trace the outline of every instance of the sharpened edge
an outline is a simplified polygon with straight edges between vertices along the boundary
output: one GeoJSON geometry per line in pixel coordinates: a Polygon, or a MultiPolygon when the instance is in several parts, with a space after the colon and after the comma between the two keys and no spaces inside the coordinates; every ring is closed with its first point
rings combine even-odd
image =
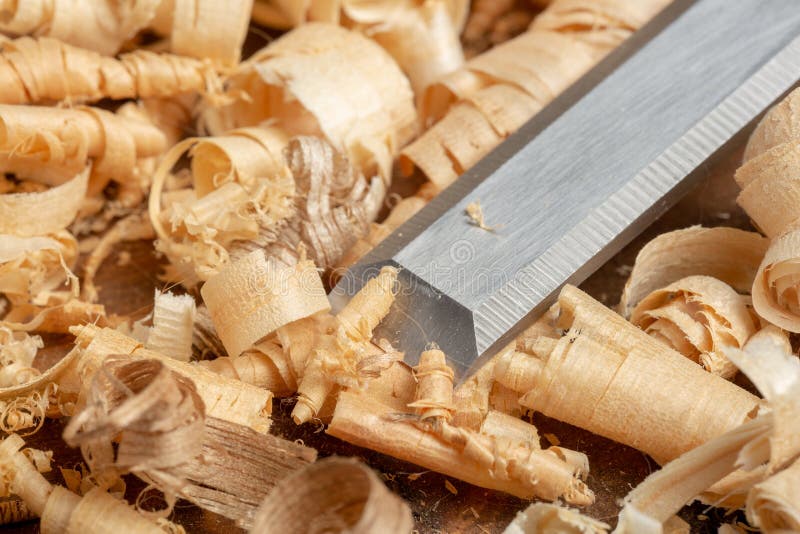
{"type": "Polygon", "coordinates": [[[518,271],[513,279],[484,302],[474,313],[478,354],[482,354],[504,345],[518,333],[524,318],[542,312],[555,298],[558,291],[567,283],[579,284],[627,243],[626,233],[636,221],[652,222],[678,200],[677,188],[689,188],[684,180],[780,97],[792,88],[800,78],[800,37],[797,37],[777,54],[705,117],[624,186],[593,211],[532,263],[518,271]]]}

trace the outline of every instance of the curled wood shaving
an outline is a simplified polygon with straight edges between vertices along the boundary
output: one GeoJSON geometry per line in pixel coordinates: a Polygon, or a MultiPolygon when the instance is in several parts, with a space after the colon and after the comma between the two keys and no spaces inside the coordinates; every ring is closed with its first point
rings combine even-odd
{"type": "Polygon", "coordinates": [[[414,525],[410,510],[404,501],[390,492],[374,472],[355,459],[334,457],[326,459],[306,467],[280,482],[262,503],[255,517],[251,533],[275,533],[298,534],[308,532],[349,532],[355,534],[410,533],[414,525]]]}
{"type": "Polygon", "coordinates": [[[307,422],[319,413],[324,403],[336,386],[351,388],[363,388],[368,380],[378,375],[381,370],[403,356],[381,348],[371,343],[372,331],[388,313],[395,298],[397,270],[390,267],[384,267],[377,276],[366,283],[363,287],[336,316],[324,333],[307,361],[297,388],[298,400],[291,416],[297,425],[307,422]]]}
{"type": "Polygon", "coordinates": [[[0,32],[15,35],[24,35],[29,34],[44,35],[107,55],[114,54],[126,40],[130,39],[154,17],[160,0],[149,0],[135,3],[118,10],[112,1],[104,0],[97,1],[83,0],[76,2],[65,0],[48,1],[44,0],[30,0],[21,4],[13,3],[3,5],[3,19],[0,23],[0,32]]]}
{"type": "MultiPolygon", "coordinates": [[[[295,194],[295,185],[281,154],[288,140],[281,130],[268,126],[236,130],[219,137],[187,139],[177,144],[165,154],[154,174],[148,209],[151,223],[158,237],[156,248],[166,254],[177,272],[186,274],[186,278],[177,280],[187,286],[210,277],[229,261],[228,249],[238,240],[257,240],[262,233],[275,233],[278,225],[293,213],[292,199],[295,194]],[[191,174],[194,187],[162,209],[162,193],[173,166],[187,153],[191,156],[191,174]]],[[[260,249],[267,243],[258,243],[260,249]]]]}
{"type": "Polygon", "coordinates": [[[0,233],[11,234],[21,237],[42,236],[63,231],[75,219],[87,190],[90,169],[84,163],[84,168],[68,181],[62,184],[42,192],[0,194],[0,233]],[[47,213],[48,217],[42,217],[41,213],[47,213]]]}
{"type": "Polygon", "coordinates": [[[540,338],[540,343],[532,348],[539,359],[535,386],[519,400],[523,406],[639,449],[649,454],[661,464],[747,421],[759,401],[756,397],[728,381],[706,372],[698,365],[644,333],[573,286],[565,286],[559,297],[559,327],[567,331],[561,339],[540,338]]]}
{"type": "Polygon", "coordinates": [[[634,307],[647,295],[688,276],[703,275],[715,278],[727,284],[740,293],[745,294],[750,292],[758,270],[758,266],[767,250],[769,241],[757,233],[726,227],[708,228],[695,226],[688,228],[664,233],[651,240],[638,254],[620,301],[619,310],[623,316],[629,317],[634,307]]]}
{"type": "MultiPolygon", "coordinates": [[[[298,137],[291,140],[285,152],[286,158],[295,179],[298,194],[295,198],[295,216],[288,220],[283,228],[269,230],[265,233],[275,241],[267,244],[267,253],[287,263],[294,263],[305,252],[320,269],[326,269],[336,265],[355,240],[366,234],[368,225],[377,215],[386,191],[383,180],[375,176],[369,183],[361,174],[355,172],[349,162],[333,149],[328,143],[314,137],[298,137]]],[[[256,240],[241,247],[245,251],[252,246],[266,244],[263,233],[256,240]]],[[[231,254],[236,255],[238,250],[234,249],[231,254]]]]}
{"type": "Polygon", "coordinates": [[[192,345],[193,327],[196,311],[196,305],[194,299],[191,295],[174,295],[169,292],[162,292],[155,290],[152,324],[145,346],[148,349],[182,361],[188,362],[192,355],[192,345]]]}
{"type": "Polygon", "coordinates": [[[620,0],[560,0],[551,2],[549,8],[545,10],[534,20],[532,27],[544,30],[566,33],[593,46],[598,54],[604,54],[619,45],[632,33],[642,26],[661,9],[669,4],[668,0],[652,2],[628,2],[620,0]]]}
{"type": "Polygon", "coordinates": [[[20,496],[33,514],[41,517],[41,532],[64,532],[69,534],[88,533],[102,533],[117,530],[134,533],[160,534],[164,532],[159,527],[131,508],[123,501],[115,498],[99,488],[92,489],[82,498],[59,486],[52,486],[38,471],[34,465],[19,449],[24,446],[23,440],[15,434],[11,434],[0,445],[0,474],[6,487],[12,492],[20,496]]]}
{"type": "Polygon", "coordinates": [[[205,124],[213,134],[234,128],[258,124],[267,119],[274,119],[276,125],[291,135],[321,135],[366,176],[380,175],[388,184],[394,155],[416,133],[416,113],[413,103],[413,95],[408,81],[389,55],[372,41],[357,33],[332,25],[314,23],[299,27],[276,40],[243,63],[231,75],[228,82],[229,93],[235,99],[230,105],[208,109],[204,116],[205,124]],[[306,45],[310,42],[316,43],[312,48],[306,45]]]}
{"type": "Polygon", "coordinates": [[[186,498],[202,507],[249,525],[256,508],[272,486],[283,476],[313,460],[316,455],[314,450],[278,438],[257,433],[245,427],[206,416],[204,404],[190,380],[168,369],[157,360],[109,359],[94,376],[84,409],[71,420],[64,432],[64,439],[71,445],[79,444],[95,478],[108,479],[107,470],[113,475],[132,472],[166,492],[186,498]],[[117,435],[121,436],[116,447],[111,444],[117,435]]]}
{"type": "Polygon", "coordinates": [[[0,23],[0,31],[14,35],[42,35],[107,55],[115,54],[124,44],[142,30],[151,27],[158,32],[169,36],[169,48],[177,54],[200,58],[207,58],[223,66],[230,66],[238,62],[248,25],[253,0],[246,0],[232,4],[215,0],[147,0],[119,7],[113,0],[27,0],[24,5],[8,4],[3,5],[3,19],[0,23]]]}
{"type": "Polygon", "coordinates": [[[800,460],[796,460],[792,465],[753,487],[748,494],[747,503],[747,518],[755,526],[761,528],[764,533],[800,531],[800,460]]]}
{"type": "Polygon", "coordinates": [[[463,23],[468,7],[468,0],[426,0],[419,2],[404,0],[382,0],[367,3],[350,0],[313,0],[302,2],[279,0],[263,0],[254,2],[253,19],[264,25],[287,29],[311,21],[339,24],[361,32],[375,40],[394,58],[409,78],[414,91],[418,94],[442,75],[457,69],[463,63],[463,55],[457,33],[463,23]]]}
{"type": "Polygon", "coordinates": [[[632,312],[631,322],[687,357],[699,363],[710,372],[726,378],[732,378],[738,370],[723,353],[726,347],[741,348],[756,331],[756,326],[742,298],[728,285],[714,278],[702,276],[692,276],[680,280],[645,297],[632,312]]]}
{"type": "Polygon", "coordinates": [[[104,360],[111,354],[129,355],[138,359],[156,359],[168,368],[186,377],[192,381],[205,405],[207,416],[224,420],[231,423],[248,427],[257,432],[264,433],[268,431],[271,422],[272,392],[224,377],[196,365],[176,360],[146,349],[137,341],[109,328],[99,328],[93,325],[87,325],[80,327],[74,327],[70,330],[76,335],[76,346],[67,356],[76,359],[75,365],[70,368],[71,372],[59,381],[63,390],[80,390],[80,384],[88,382],[101,366],[104,360]]]}
{"type": "Polygon", "coordinates": [[[610,528],[608,524],[584,516],[575,510],[560,506],[556,504],[540,503],[534,503],[523,511],[517,513],[515,518],[504,531],[504,534],[607,534],[610,528]]]}
{"type": "MultiPolygon", "coordinates": [[[[427,90],[421,100],[421,119],[424,124],[440,120],[401,152],[401,166],[406,175],[418,167],[440,190],[445,187],[513,132],[599,60],[609,50],[605,44],[596,44],[597,39],[585,38],[584,33],[631,33],[625,15],[629,2],[616,1],[609,3],[608,25],[599,27],[575,28],[571,25],[564,27],[570,31],[556,31],[533,24],[527,32],[467,61],[462,68],[446,76],[427,90]]],[[[639,23],[643,23],[666,4],[665,0],[649,0],[637,3],[638,11],[646,15],[639,23]]],[[[574,0],[557,0],[540,15],[564,19],[561,6],[570,4],[574,0]]]]}
{"type": "Polygon", "coordinates": [[[77,289],[77,279],[70,269],[74,264],[78,255],[76,239],[68,232],[63,230],[50,236],[22,237],[11,235],[0,236],[0,290],[13,304],[43,304],[53,292],[67,282],[71,284],[74,293],[77,289]]]}
{"type": "Polygon", "coordinates": [[[555,455],[521,443],[500,439],[443,423],[437,431],[433,426],[416,423],[416,418],[398,414],[390,407],[362,393],[344,390],[340,394],[332,420],[327,430],[329,434],[354,444],[396,457],[482,487],[503,491],[522,498],[540,497],[551,500],[562,498],[569,503],[584,505],[593,503],[593,494],[576,476],[576,469],[555,455]]]}
{"type": "Polygon", "coordinates": [[[134,178],[137,159],[159,155],[166,147],[166,139],[160,130],[146,122],[112,113],[103,109],[86,107],[69,109],[31,106],[0,105],[0,165],[5,172],[12,172],[24,177],[55,185],[82,174],[88,162],[93,160],[89,192],[99,192],[112,177],[119,182],[134,178]]]}
{"type": "Polygon", "coordinates": [[[237,356],[281,326],[330,308],[321,280],[312,262],[304,261],[292,266],[283,266],[266,258],[263,251],[257,250],[229,265],[206,282],[201,291],[217,331],[229,355],[237,356]]]}
{"type": "MultiPolygon", "coordinates": [[[[791,348],[785,336],[773,326],[769,326],[751,338],[742,350],[732,348],[726,350],[729,358],[751,379],[768,401],[768,409],[764,413],[684,454],[651,475],[626,497],[626,505],[620,517],[618,532],[660,531],[660,524],[692,498],[708,489],[719,503],[719,488],[726,488],[723,498],[737,491],[749,493],[750,513],[754,512],[752,506],[758,498],[758,483],[771,473],[777,472],[778,483],[783,480],[782,471],[800,455],[800,433],[797,422],[800,411],[800,361],[791,352],[791,348]]],[[[771,478],[762,484],[769,485],[771,478]]]]}
{"type": "Polygon", "coordinates": [[[29,104],[65,101],[72,103],[95,101],[105,98],[117,99],[167,97],[189,92],[212,92],[220,88],[214,71],[209,64],[196,59],[168,54],[159,54],[143,50],[123,54],[117,59],[105,57],[93,51],[72,46],[48,37],[23,37],[3,44],[0,49],[0,102],[7,104],[29,104]]]}
{"type": "Polygon", "coordinates": [[[436,347],[421,353],[418,365],[413,370],[418,383],[415,402],[408,404],[409,408],[416,409],[422,422],[432,422],[436,424],[449,421],[452,417],[454,409],[453,402],[453,382],[454,374],[452,369],[447,364],[445,354],[436,347]]]}
{"type": "Polygon", "coordinates": [[[737,200],[756,224],[771,240],[769,248],[764,256],[752,287],[753,305],[759,316],[776,325],[793,332],[800,332],[800,310],[796,280],[796,267],[800,236],[795,209],[797,194],[793,178],[800,167],[800,159],[797,148],[797,141],[800,137],[800,91],[795,90],[766,114],[753,133],[745,150],[744,163],[736,174],[736,180],[742,190],[737,200]]]}

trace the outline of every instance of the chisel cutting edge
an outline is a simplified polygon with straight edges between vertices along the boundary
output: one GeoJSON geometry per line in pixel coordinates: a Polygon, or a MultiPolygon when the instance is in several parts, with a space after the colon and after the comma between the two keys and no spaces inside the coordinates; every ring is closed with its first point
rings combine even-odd
{"type": "Polygon", "coordinates": [[[704,170],[774,102],[800,81],[800,0],[678,0],[461,177],[342,276],[331,296],[335,310],[387,264],[400,268],[398,299],[376,333],[404,352],[407,363],[414,364],[429,342],[438,343],[461,381],[471,374],[547,308],[565,283],[580,283],[665,211],[704,176],[704,170]],[[499,226],[492,232],[478,227],[464,214],[467,204],[479,201],[489,224],[499,226]]]}

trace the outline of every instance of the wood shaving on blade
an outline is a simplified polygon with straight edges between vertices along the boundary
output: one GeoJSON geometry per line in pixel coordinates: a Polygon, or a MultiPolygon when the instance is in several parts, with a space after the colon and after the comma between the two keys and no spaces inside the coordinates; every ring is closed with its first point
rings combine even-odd
{"type": "Polygon", "coordinates": [[[475,201],[468,204],[465,209],[465,213],[469,219],[471,224],[489,232],[493,232],[503,226],[501,225],[494,225],[490,226],[486,224],[483,211],[479,201],[475,201]]]}
{"type": "Polygon", "coordinates": [[[326,458],[302,469],[280,482],[262,503],[256,515],[251,533],[300,534],[310,530],[323,531],[349,532],[354,534],[411,533],[414,523],[409,507],[403,500],[390,492],[373,471],[354,458],[326,458]]]}
{"type": "Polygon", "coordinates": [[[728,285],[714,278],[702,276],[691,276],[678,281],[645,297],[634,309],[631,316],[631,322],[652,336],[668,345],[685,356],[700,364],[711,373],[731,379],[737,371],[736,366],[723,354],[726,347],[742,348],[747,341],[756,331],[757,326],[742,298],[728,285]]]}

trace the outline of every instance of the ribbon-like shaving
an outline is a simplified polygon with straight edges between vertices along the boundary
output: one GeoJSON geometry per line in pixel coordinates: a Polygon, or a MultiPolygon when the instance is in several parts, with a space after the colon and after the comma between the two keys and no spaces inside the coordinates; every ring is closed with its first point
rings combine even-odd
{"type": "Polygon", "coordinates": [[[281,481],[262,503],[257,512],[251,532],[255,534],[300,534],[312,531],[343,532],[359,534],[408,533],[412,531],[413,519],[406,503],[389,491],[375,473],[357,460],[333,457],[305,467],[281,481]]]}

